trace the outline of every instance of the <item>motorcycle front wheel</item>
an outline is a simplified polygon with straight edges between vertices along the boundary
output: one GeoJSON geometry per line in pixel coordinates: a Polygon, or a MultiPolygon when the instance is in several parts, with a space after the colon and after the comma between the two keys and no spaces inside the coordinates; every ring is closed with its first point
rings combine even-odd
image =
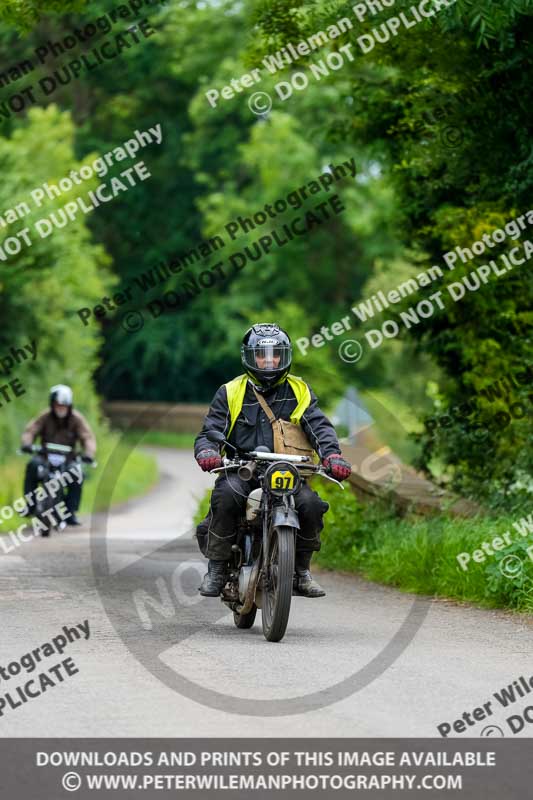
{"type": "Polygon", "coordinates": [[[269,552],[265,554],[264,562],[262,614],[262,623],[263,633],[267,641],[276,642],[280,641],[286,632],[291,606],[295,558],[295,531],[292,527],[280,526],[273,530],[270,539],[269,552]]]}

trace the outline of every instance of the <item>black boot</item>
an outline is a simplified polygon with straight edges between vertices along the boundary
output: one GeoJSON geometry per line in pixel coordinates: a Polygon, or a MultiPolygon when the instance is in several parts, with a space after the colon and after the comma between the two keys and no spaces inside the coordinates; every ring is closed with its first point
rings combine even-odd
{"type": "Polygon", "coordinates": [[[318,583],[312,577],[310,571],[310,564],[313,551],[296,551],[295,559],[296,579],[296,585],[300,594],[307,597],[323,597],[326,593],[318,583]]]}
{"type": "Polygon", "coordinates": [[[227,562],[218,560],[209,559],[208,566],[208,571],[205,576],[199,589],[201,595],[213,597],[219,596],[226,582],[227,566],[227,562]]]}

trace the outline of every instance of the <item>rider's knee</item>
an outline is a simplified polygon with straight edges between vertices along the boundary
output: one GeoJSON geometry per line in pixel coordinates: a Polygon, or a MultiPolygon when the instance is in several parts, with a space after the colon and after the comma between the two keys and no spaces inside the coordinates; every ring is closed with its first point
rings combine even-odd
{"type": "Polygon", "coordinates": [[[230,476],[227,480],[215,487],[212,495],[211,506],[214,511],[224,513],[234,513],[236,509],[242,509],[246,502],[246,497],[238,481],[232,480],[230,476]]]}
{"type": "Polygon", "coordinates": [[[321,498],[316,492],[313,491],[306,494],[301,500],[298,510],[306,516],[313,516],[322,517],[329,509],[329,504],[321,498]]]}
{"type": "Polygon", "coordinates": [[[35,456],[29,460],[26,466],[26,477],[33,478],[31,479],[36,479],[39,465],[42,463],[40,458],[37,456],[35,456]]]}

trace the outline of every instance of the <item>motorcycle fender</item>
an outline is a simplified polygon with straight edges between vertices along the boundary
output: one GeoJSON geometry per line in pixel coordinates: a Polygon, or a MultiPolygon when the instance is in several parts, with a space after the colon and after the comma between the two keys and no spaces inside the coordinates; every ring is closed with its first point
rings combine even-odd
{"type": "Polygon", "coordinates": [[[300,529],[300,525],[298,515],[295,509],[279,507],[275,507],[272,511],[272,527],[287,526],[300,529]]]}

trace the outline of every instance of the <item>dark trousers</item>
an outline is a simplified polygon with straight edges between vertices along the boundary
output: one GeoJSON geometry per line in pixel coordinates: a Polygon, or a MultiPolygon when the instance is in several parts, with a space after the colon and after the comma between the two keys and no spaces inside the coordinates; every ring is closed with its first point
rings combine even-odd
{"type": "MultiPolygon", "coordinates": [[[[260,485],[257,480],[243,481],[236,474],[219,476],[212,493],[209,515],[197,527],[197,537],[202,551],[208,558],[218,560],[228,560],[231,555],[231,547],[236,539],[238,523],[244,513],[249,492],[260,485]]],[[[329,508],[329,504],[322,500],[305,482],[294,496],[300,523],[300,529],[296,535],[296,551],[320,551],[320,533],[323,528],[323,516],[329,508]]]]}
{"type": "MultiPolygon", "coordinates": [[[[39,484],[38,473],[38,466],[45,463],[40,456],[35,456],[27,463],[24,481],[24,494],[31,492],[35,492],[39,484]]],[[[72,514],[77,512],[81,501],[82,486],[75,478],[72,483],[66,484],[66,490],[65,505],[68,511],[72,514]]],[[[56,502],[61,502],[61,494],[56,495],[56,502]]],[[[34,503],[30,503],[29,508],[31,513],[34,508],[34,503]]]]}

